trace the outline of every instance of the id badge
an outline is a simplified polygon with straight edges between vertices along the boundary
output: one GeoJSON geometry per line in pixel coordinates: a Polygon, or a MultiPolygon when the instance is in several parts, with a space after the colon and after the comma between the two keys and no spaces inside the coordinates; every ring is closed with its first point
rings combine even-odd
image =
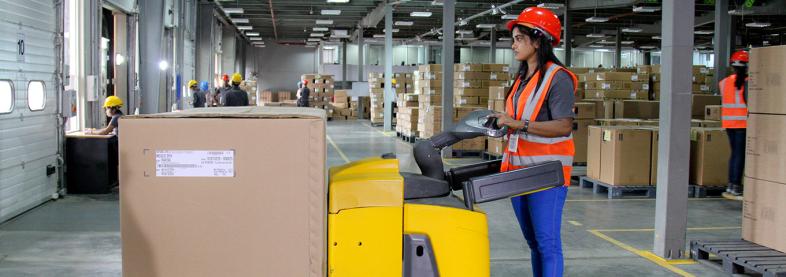
{"type": "Polygon", "coordinates": [[[508,151],[511,153],[516,153],[518,147],[517,147],[519,140],[519,133],[517,132],[509,135],[508,147],[508,151]]]}

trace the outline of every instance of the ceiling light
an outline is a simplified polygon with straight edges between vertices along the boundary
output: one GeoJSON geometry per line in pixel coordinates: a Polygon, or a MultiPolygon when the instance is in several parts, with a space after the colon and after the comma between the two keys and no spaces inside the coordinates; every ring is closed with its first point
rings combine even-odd
{"type": "Polygon", "coordinates": [[[443,0],[433,0],[431,3],[432,6],[443,6],[444,4],[443,0]]]}
{"type": "Polygon", "coordinates": [[[118,65],[122,65],[125,61],[125,57],[122,55],[118,53],[115,57],[115,64],[118,65]]]}
{"type": "Polygon", "coordinates": [[[630,45],[636,43],[633,41],[621,41],[621,44],[626,45],[630,45]]]}
{"type": "Polygon", "coordinates": [[[764,42],[763,40],[763,45],[769,45],[770,43],[770,42],[765,40],[764,42]]]}
{"type": "Polygon", "coordinates": [[[611,50],[607,49],[598,49],[595,51],[602,52],[611,52],[611,50]]]}
{"type": "Polygon", "coordinates": [[[645,49],[653,49],[657,48],[656,46],[646,45],[642,46],[641,46],[638,48],[645,49]]]}
{"type": "Polygon", "coordinates": [[[596,23],[600,23],[609,21],[609,18],[607,17],[602,17],[594,16],[585,19],[585,22],[596,23]]]}
{"type": "Polygon", "coordinates": [[[167,66],[169,66],[167,61],[165,60],[163,60],[159,62],[159,66],[160,70],[164,71],[165,70],[169,67],[167,66]]]}
{"type": "Polygon", "coordinates": [[[643,29],[639,28],[632,27],[628,27],[626,28],[622,28],[621,30],[622,32],[631,33],[638,33],[643,31],[643,29]]]}
{"type": "Polygon", "coordinates": [[[327,0],[327,3],[348,3],[351,1],[349,0],[327,0]]]}
{"type": "Polygon", "coordinates": [[[397,21],[393,24],[396,26],[413,26],[414,24],[414,22],[412,21],[397,21]]]}
{"type": "Polygon", "coordinates": [[[591,34],[587,34],[586,37],[593,38],[602,38],[606,37],[606,35],[599,33],[589,33],[591,34]]]}
{"type": "Polygon", "coordinates": [[[591,44],[593,45],[589,45],[589,47],[596,48],[600,48],[604,47],[603,45],[591,44]]]}
{"type": "Polygon", "coordinates": [[[385,35],[383,34],[374,34],[373,37],[376,38],[385,38],[385,35]]]}
{"type": "Polygon", "coordinates": [[[321,10],[321,15],[339,15],[341,14],[341,10],[321,10]]]}
{"type": "Polygon", "coordinates": [[[456,34],[472,34],[475,33],[471,30],[458,30],[457,29],[456,34]]]}
{"type": "Polygon", "coordinates": [[[656,36],[652,36],[652,39],[659,40],[663,39],[662,38],[661,36],[657,35],[656,36]]]}
{"type": "Polygon", "coordinates": [[[263,44],[259,44],[261,45],[256,45],[254,46],[260,48],[264,48],[267,46],[263,44]]]}
{"type": "Polygon", "coordinates": [[[333,24],[333,20],[316,20],[316,25],[331,25],[333,24]]]}
{"type": "Polygon", "coordinates": [[[244,13],[244,10],[241,8],[223,8],[224,13],[229,14],[240,14],[244,13]]]}
{"type": "Polygon", "coordinates": [[[311,32],[310,37],[322,37],[325,35],[322,33],[312,33],[311,32]]]}
{"type": "Polygon", "coordinates": [[[496,26],[496,24],[479,24],[475,26],[477,27],[475,28],[486,28],[490,29],[491,28],[495,28],[496,26]]]}
{"type": "Polygon", "coordinates": [[[771,34],[769,35],[771,36],[778,36],[781,34],[775,33],[771,34]]]}
{"type": "Polygon", "coordinates": [[[714,33],[714,31],[706,30],[698,30],[693,32],[695,33],[693,34],[704,35],[709,35],[714,33]]]}
{"type": "MultiPolygon", "coordinates": [[[[395,33],[399,32],[399,29],[392,29],[392,32],[395,33]]],[[[383,29],[383,32],[386,32],[386,29],[383,29]]]]}
{"type": "Polygon", "coordinates": [[[252,26],[237,26],[235,27],[239,30],[251,30],[252,28],[252,26]]]}
{"type": "Polygon", "coordinates": [[[431,12],[413,11],[415,12],[411,12],[410,15],[412,17],[430,17],[432,16],[432,12],[431,12]]]}
{"type": "Polygon", "coordinates": [[[308,38],[307,41],[312,42],[319,42],[322,40],[318,38],[308,38]]]}
{"type": "Polygon", "coordinates": [[[314,26],[313,31],[318,32],[323,32],[328,31],[328,28],[326,27],[315,27],[314,26]]]}
{"type": "Polygon", "coordinates": [[[753,10],[747,9],[749,10],[741,9],[737,9],[733,10],[729,10],[728,13],[730,15],[750,15],[754,13],[753,10]]]}
{"type": "Polygon", "coordinates": [[[258,36],[261,34],[258,32],[246,32],[246,34],[245,32],[246,36],[258,36]]]}
{"type": "Polygon", "coordinates": [[[501,41],[509,41],[512,39],[509,37],[502,37],[497,40],[501,41]]]}
{"type": "Polygon", "coordinates": [[[634,6],[633,8],[633,12],[642,12],[651,13],[656,12],[661,10],[661,7],[651,6],[640,6],[638,7],[634,6]]]}
{"type": "Polygon", "coordinates": [[[763,22],[753,22],[745,24],[746,27],[759,28],[763,28],[770,27],[771,25],[771,23],[763,22]]]}
{"type": "Polygon", "coordinates": [[[595,43],[601,44],[612,45],[617,44],[615,43],[617,42],[613,41],[602,40],[595,43]]]}
{"type": "Polygon", "coordinates": [[[323,49],[330,50],[334,50],[335,48],[335,46],[324,46],[323,49]]]}
{"type": "Polygon", "coordinates": [[[257,45],[255,44],[265,44],[265,42],[263,41],[254,41],[250,43],[257,45]]]}
{"type": "Polygon", "coordinates": [[[230,20],[234,23],[236,24],[239,23],[249,23],[249,19],[245,18],[231,18],[230,20]]]}
{"type": "Polygon", "coordinates": [[[543,3],[536,5],[541,8],[552,9],[560,9],[564,7],[564,4],[558,3],[543,3]]]}
{"type": "Polygon", "coordinates": [[[509,15],[504,15],[500,18],[503,20],[516,20],[518,17],[518,15],[508,14],[509,15]]]}
{"type": "Polygon", "coordinates": [[[259,41],[263,39],[259,37],[258,37],[250,37],[249,40],[252,41],[259,41]]]}

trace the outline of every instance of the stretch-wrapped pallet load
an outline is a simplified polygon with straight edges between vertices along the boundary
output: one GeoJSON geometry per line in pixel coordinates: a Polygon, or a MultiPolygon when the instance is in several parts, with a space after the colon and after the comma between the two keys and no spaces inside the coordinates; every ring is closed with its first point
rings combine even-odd
{"type": "Polygon", "coordinates": [[[332,110],[331,117],[334,120],[348,120],[351,115],[351,111],[349,101],[349,90],[335,90],[333,98],[330,104],[332,110]]]}
{"type": "Polygon", "coordinates": [[[419,66],[416,77],[417,81],[416,93],[418,94],[418,105],[419,109],[417,130],[420,138],[428,138],[434,135],[435,129],[438,133],[441,129],[442,73],[442,67],[438,64],[432,64],[430,65],[423,65],[419,66]]]}
{"type": "Polygon", "coordinates": [[[332,75],[308,74],[301,75],[301,80],[307,80],[308,84],[307,86],[310,90],[309,105],[312,107],[329,110],[329,104],[333,99],[335,88],[334,80],[332,75]]]}
{"type": "Polygon", "coordinates": [[[413,93],[401,94],[397,100],[398,111],[396,115],[396,130],[405,136],[409,137],[418,135],[417,129],[419,112],[418,103],[418,95],[413,93]]]}
{"type": "Polygon", "coordinates": [[[380,124],[384,123],[384,78],[382,73],[369,73],[368,77],[368,81],[370,90],[370,120],[372,124],[380,124]]]}

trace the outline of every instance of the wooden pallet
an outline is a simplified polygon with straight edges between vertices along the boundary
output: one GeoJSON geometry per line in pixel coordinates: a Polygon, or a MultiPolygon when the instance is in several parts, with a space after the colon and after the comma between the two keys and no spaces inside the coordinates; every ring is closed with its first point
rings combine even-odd
{"type": "Polygon", "coordinates": [[[480,158],[482,155],[483,151],[477,150],[453,150],[451,155],[455,158],[459,158],[476,157],[480,158]]]}
{"type": "Polygon", "coordinates": [[[691,254],[694,260],[718,266],[726,273],[730,275],[739,274],[743,274],[747,271],[758,273],[765,277],[786,277],[786,253],[781,252],[744,240],[699,240],[695,241],[691,241],[691,254]],[[718,259],[710,259],[710,254],[714,255],[718,259]]]}
{"type": "Polygon", "coordinates": [[[689,187],[689,197],[699,198],[716,197],[720,197],[724,191],[725,192],[727,187],[722,185],[718,186],[702,186],[690,184],[689,187]]]}
{"type": "Polygon", "coordinates": [[[502,159],[503,156],[502,155],[498,155],[483,151],[481,158],[484,160],[489,160],[487,161],[496,160],[502,159]]]}
{"type": "Polygon", "coordinates": [[[609,199],[616,199],[633,194],[642,194],[649,198],[655,198],[656,190],[654,186],[644,185],[630,185],[620,186],[607,184],[595,179],[590,178],[586,176],[583,176],[579,178],[580,187],[586,187],[591,186],[594,193],[607,193],[609,199]]]}

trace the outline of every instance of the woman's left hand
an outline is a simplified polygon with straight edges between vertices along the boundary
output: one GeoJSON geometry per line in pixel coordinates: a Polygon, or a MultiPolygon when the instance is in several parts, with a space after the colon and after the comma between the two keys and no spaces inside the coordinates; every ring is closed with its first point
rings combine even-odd
{"type": "Polygon", "coordinates": [[[500,126],[508,126],[509,128],[516,129],[520,129],[521,127],[521,123],[505,113],[496,113],[489,116],[490,117],[496,117],[497,119],[497,125],[500,126]]]}

